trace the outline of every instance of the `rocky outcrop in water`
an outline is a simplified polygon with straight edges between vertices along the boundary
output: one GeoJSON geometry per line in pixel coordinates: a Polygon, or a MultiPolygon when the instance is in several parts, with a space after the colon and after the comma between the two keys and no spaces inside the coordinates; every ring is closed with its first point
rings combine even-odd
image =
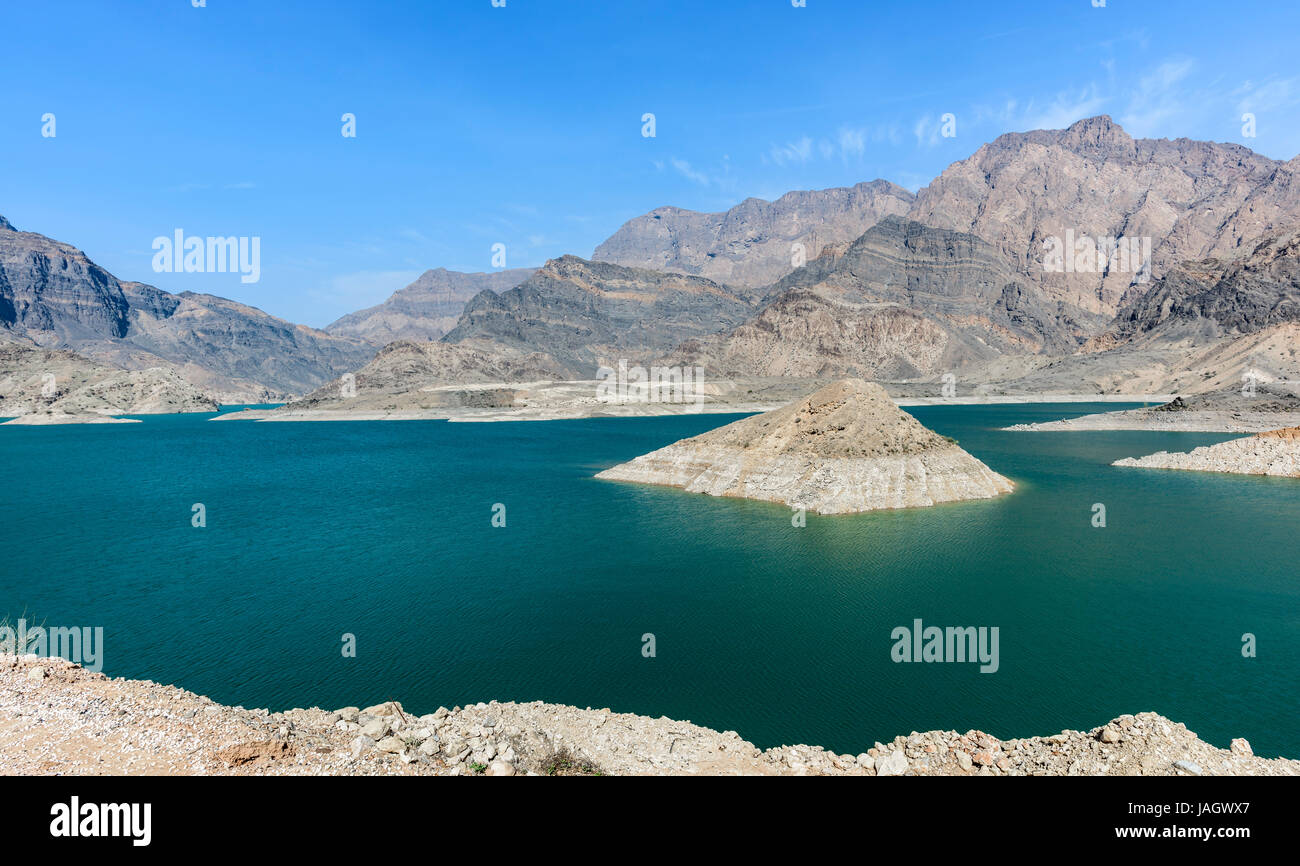
{"type": "Polygon", "coordinates": [[[1257,386],[1253,393],[1243,393],[1242,388],[1226,388],[1204,393],[1181,395],[1161,405],[1087,415],[1062,420],[1014,425],[1005,429],[1019,431],[1146,430],[1170,432],[1193,432],[1258,433],[1300,424],[1300,397],[1291,386],[1276,383],[1257,386]]]}
{"type": "Polygon", "coordinates": [[[955,442],[930,430],[895,406],[881,386],[850,378],[826,386],[810,396],[773,411],[745,418],[710,432],[678,442],[597,474],[597,478],[674,486],[693,492],[778,502],[824,514],[834,514],[929,505],[960,500],[992,498],[1011,491],[1014,485],[960,448],[955,442]]]}
{"type": "Polygon", "coordinates": [[[1262,432],[1255,435],[1195,449],[1185,453],[1160,452],[1140,458],[1126,458],[1113,462],[1117,466],[1187,470],[1300,478],[1300,426],[1262,432]]]}

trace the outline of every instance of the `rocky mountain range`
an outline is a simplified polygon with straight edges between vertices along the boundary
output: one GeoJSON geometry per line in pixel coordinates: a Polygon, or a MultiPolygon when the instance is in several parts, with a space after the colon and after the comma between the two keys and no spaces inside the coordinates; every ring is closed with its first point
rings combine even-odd
{"type": "Polygon", "coordinates": [[[380,347],[398,340],[432,341],[438,339],[455,327],[467,301],[483,291],[500,293],[517,286],[534,273],[533,269],[507,269],[485,273],[465,273],[438,268],[425,271],[417,280],[395,293],[382,303],[344,316],[324,328],[325,332],[338,336],[353,337],[380,347]]]}
{"type": "Polygon", "coordinates": [[[737,325],[754,312],[758,299],[757,293],[741,288],[732,288],[704,278],[584,260],[572,255],[552,260],[522,284],[499,295],[487,290],[476,295],[466,306],[458,326],[443,338],[443,342],[486,349],[501,349],[516,353],[546,353],[572,378],[594,378],[598,365],[615,366],[621,358],[644,364],[661,355],[686,338],[701,336],[737,325]]]}
{"type": "Polygon", "coordinates": [[[1065,303],[1046,299],[1036,287],[1020,279],[989,244],[970,234],[934,228],[896,216],[887,216],[842,250],[834,248],[767,288],[764,308],[735,330],[686,343],[679,354],[682,359],[728,375],[787,377],[824,377],[848,375],[893,379],[924,377],[1008,353],[1064,354],[1074,350],[1097,317],[1065,303]]]}
{"type": "Polygon", "coordinates": [[[772,202],[752,197],[723,213],[702,213],[674,207],[662,207],[629,221],[597,247],[591,259],[638,268],[692,274],[746,289],[769,285],[795,268],[794,244],[802,244],[804,260],[816,258],[825,247],[852,241],[886,215],[906,213],[915,201],[912,193],[886,180],[877,180],[846,188],[789,192],[772,202]]]}
{"type": "Polygon", "coordinates": [[[1129,387],[1212,389],[1226,387],[1245,369],[1264,360],[1274,379],[1300,369],[1292,345],[1300,323],[1295,260],[1300,211],[1300,158],[1276,162],[1237,144],[1132,138],[1107,116],[1081,120],[1067,129],[1005,134],[950,167],[915,195],[881,179],[847,188],[789,193],[772,202],[752,198],[721,214],[664,207],[629,221],[598,247],[591,261],[565,255],[539,268],[470,275],[433,269],[383,303],[343,317],[321,332],[225,299],[120,281],[73,247],[0,221],[0,335],[14,342],[71,349],[124,369],[170,368],[225,402],[263,400],[330,389],[343,373],[361,371],[384,344],[410,340],[460,347],[393,351],[363,377],[391,381],[407,363],[425,388],[432,365],[444,364],[440,382],[451,385],[513,377],[591,378],[599,365],[661,361],[697,365],[729,377],[931,379],[955,369],[1014,390],[1107,391],[1129,387]],[[1115,238],[1150,248],[1149,263],[1096,254],[1094,241],[1115,238]],[[1059,271],[1049,268],[1048,249],[1067,238],[1077,242],[1059,271]]]}
{"type": "Polygon", "coordinates": [[[335,336],[273,317],[255,308],[215,296],[188,292],[173,294],[145,284],[119,281],[78,249],[36,233],[18,231],[6,220],[0,220],[0,332],[7,339],[46,347],[69,349],[123,369],[173,368],[205,390],[225,396],[225,402],[256,401],[306,391],[364,363],[374,354],[374,346],[350,337],[335,336]]]}
{"type": "Polygon", "coordinates": [[[1300,185],[1295,177],[1300,164],[1296,159],[1285,163],[1266,158],[1240,145],[1178,139],[1134,139],[1106,115],[1078,121],[1067,129],[1006,134],[979,148],[971,157],[953,164],[919,193],[908,215],[925,224],[971,232],[990,242],[1021,276],[1041,286],[1049,296],[1107,316],[1114,314],[1122,303],[1146,291],[1134,267],[1124,271],[1111,265],[1096,271],[1044,272],[1045,240],[1072,232],[1076,238],[1151,238],[1151,278],[1157,278],[1180,262],[1231,253],[1241,245],[1268,233],[1284,230],[1300,222],[1300,185]]]}
{"type": "Polygon", "coordinates": [[[714,214],[664,207],[631,220],[597,248],[594,258],[634,266],[696,274],[739,285],[766,286],[795,269],[790,245],[804,242],[810,261],[826,247],[853,241],[885,215],[901,215],[929,226],[973,234],[989,243],[1020,281],[1041,288],[1047,297],[1098,315],[1098,328],[1125,302],[1143,294],[1152,280],[1181,262],[1231,254],[1263,235],[1284,231],[1300,222],[1300,157],[1282,163],[1235,144],[1176,139],[1134,139],[1107,115],[1083,119],[1066,129],[1004,134],[951,166],[915,195],[882,180],[842,189],[787,194],[773,203],[750,198],[726,213],[714,214]],[[1078,244],[1075,259],[1092,243],[1108,237],[1150,242],[1150,269],[1140,273],[1140,259],[1122,270],[1114,261],[1084,256],[1093,270],[1044,270],[1045,244],[1052,237],[1064,242],[1068,232],[1078,244]]]}

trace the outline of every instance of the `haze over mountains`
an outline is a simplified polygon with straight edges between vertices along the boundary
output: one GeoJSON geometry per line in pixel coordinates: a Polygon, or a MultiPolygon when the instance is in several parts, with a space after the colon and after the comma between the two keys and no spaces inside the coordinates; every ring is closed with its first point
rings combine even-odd
{"type": "Polygon", "coordinates": [[[486,273],[464,273],[438,268],[425,271],[417,280],[395,293],[382,303],[344,316],[323,328],[330,334],[352,337],[380,346],[399,340],[437,340],[456,326],[466,302],[482,291],[501,293],[518,285],[534,273],[533,269],[507,269],[486,273]]]}
{"type": "Polygon", "coordinates": [[[883,179],[830,190],[791,192],[772,202],[749,198],[727,212],[706,214],[665,206],[628,221],[596,249],[591,261],[565,255],[540,267],[471,275],[432,269],[382,303],[343,317],[320,332],[227,300],[120,281],[71,246],[0,223],[0,327],[9,340],[73,350],[125,369],[169,366],[209,393],[327,394],[342,374],[363,368],[386,344],[409,342],[380,357],[385,393],[398,393],[404,368],[425,386],[551,376],[585,380],[618,361],[702,365],[712,376],[798,378],[855,376],[892,380],[932,380],[951,371],[1025,391],[1087,392],[1141,387],[1222,387],[1251,364],[1267,359],[1274,378],[1295,375],[1294,330],[1297,326],[1296,234],[1300,227],[1300,159],[1273,161],[1237,144],[1135,139],[1104,115],[1079,121],[1066,130],[1004,134],[953,165],[915,195],[883,179]],[[1152,252],[1145,266],[1095,256],[1083,245],[1062,271],[1044,267],[1049,240],[1067,238],[1142,240],[1152,252]]]}

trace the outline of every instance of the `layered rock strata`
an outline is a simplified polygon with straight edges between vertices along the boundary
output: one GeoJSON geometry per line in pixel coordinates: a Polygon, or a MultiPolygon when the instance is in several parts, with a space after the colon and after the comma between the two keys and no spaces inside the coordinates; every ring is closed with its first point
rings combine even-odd
{"type": "Polygon", "coordinates": [[[778,502],[826,514],[933,505],[950,501],[992,498],[1011,491],[1014,485],[945,437],[931,431],[894,405],[882,387],[855,378],[829,384],[812,395],[776,410],[740,420],[713,431],[678,442],[597,474],[597,478],[674,486],[693,492],[778,502]]]}

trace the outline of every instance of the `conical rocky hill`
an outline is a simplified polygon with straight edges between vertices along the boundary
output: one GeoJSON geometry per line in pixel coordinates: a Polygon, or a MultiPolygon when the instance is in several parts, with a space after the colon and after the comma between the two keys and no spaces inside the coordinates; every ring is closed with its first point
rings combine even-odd
{"type": "Polygon", "coordinates": [[[858,379],[846,379],[825,386],[808,397],[769,412],[746,418],[704,434],[683,440],[597,474],[598,478],[676,486],[692,492],[779,502],[827,514],[930,505],[949,501],[990,498],[1012,491],[1013,484],[961,449],[956,443],[932,431],[895,406],[881,386],[858,379]]]}

